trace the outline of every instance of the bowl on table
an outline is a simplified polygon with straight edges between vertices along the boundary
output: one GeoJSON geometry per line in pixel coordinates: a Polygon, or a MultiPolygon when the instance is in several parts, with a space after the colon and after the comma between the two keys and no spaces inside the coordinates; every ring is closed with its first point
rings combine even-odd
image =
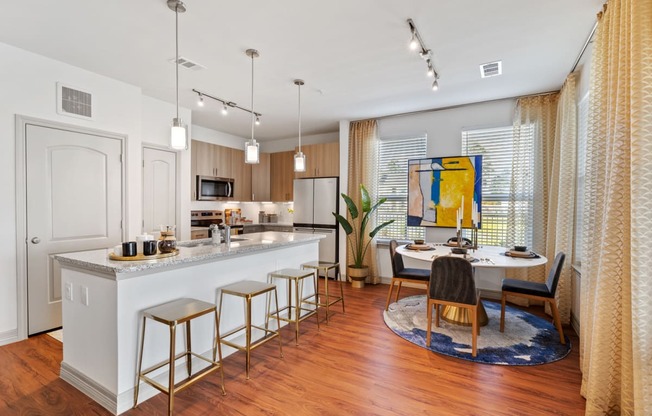
{"type": "Polygon", "coordinates": [[[467,249],[463,248],[451,248],[451,253],[454,254],[463,255],[467,254],[467,249]]]}
{"type": "Polygon", "coordinates": [[[527,250],[527,246],[514,246],[513,250],[519,252],[526,252],[527,250]]]}
{"type": "Polygon", "coordinates": [[[425,240],[423,239],[415,239],[414,242],[415,245],[423,245],[425,242],[425,240]]]}

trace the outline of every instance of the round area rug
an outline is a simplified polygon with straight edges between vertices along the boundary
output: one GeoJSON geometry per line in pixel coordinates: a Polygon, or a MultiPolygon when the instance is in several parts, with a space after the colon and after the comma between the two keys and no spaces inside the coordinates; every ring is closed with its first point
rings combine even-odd
{"type": "Polygon", "coordinates": [[[500,320],[500,303],[483,301],[489,320],[488,325],[481,327],[477,342],[477,355],[474,359],[471,354],[471,327],[456,325],[440,320],[440,327],[434,327],[434,309],[433,314],[431,345],[425,346],[427,320],[426,309],[427,301],[426,294],[404,298],[393,304],[384,313],[385,323],[393,332],[410,342],[434,352],[479,363],[502,365],[537,365],[557,361],[567,356],[571,349],[570,341],[567,336],[565,346],[559,342],[559,335],[552,323],[517,308],[506,306],[505,333],[499,332],[500,320]]]}

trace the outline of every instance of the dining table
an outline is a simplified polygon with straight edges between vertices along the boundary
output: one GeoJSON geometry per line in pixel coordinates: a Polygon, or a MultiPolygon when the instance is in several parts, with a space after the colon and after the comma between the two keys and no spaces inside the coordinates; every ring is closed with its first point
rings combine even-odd
{"type": "MultiPolygon", "coordinates": [[[[465,258],[470,261],[474,271],[479,268],[486,269],[501,269],[526,268],[544,265],[548,262],[547,257],[528,251],[522,254],[524,256],[531,252],[529,257],[520,257],[514,256],[509,248],[494,246],[480,246],[476,249],[468,248],[466,254],[453,254],[452,249],[459,246],[446,243],[426,243],[421,245],[405,244],[398,247],[397,252],[403,256],[431,264],[434,259],[441,256],[452,256],[465,258]]],[[[443,320],[455,324],[466,326],[471,326],[471,322],[468,309],[447,305],[442,310],[440,316],[443,320]]],[[[488,323],[488,317],[481,302],[478,309],[479,323],[482,327],[488,323]]]]}

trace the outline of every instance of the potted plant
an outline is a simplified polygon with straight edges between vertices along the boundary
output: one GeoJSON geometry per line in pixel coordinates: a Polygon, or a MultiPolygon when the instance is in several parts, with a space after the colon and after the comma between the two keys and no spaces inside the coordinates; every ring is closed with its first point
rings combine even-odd
{"type": "Polygon", "coordinates": [[[352,250],[353,260],[352,264],[347,265],[347,276],[351,278],[352,282],[352,287],[359,288],[364,287],[364,282],[369,273],[369,269],[368,265],[364,264],[366,254],[369,246],[374,237],[381,229],[394,222],[394,220],[387,221],[379,225],[367,234],[366,229],[372,214],[378,207],[386,201],[386,198],[381,198],[373,206],[369,193],[362,183],[360,186],[361,200],[361,205],[360,209],[350,197],[343,193],[341,195],[345,202],[351,219],[353,224],[340,214],[333,212],[333,214],[345,232],[347,236],[348,247],[352,250]],[[361,212],[363,215],[359,218],[361,212]]]}

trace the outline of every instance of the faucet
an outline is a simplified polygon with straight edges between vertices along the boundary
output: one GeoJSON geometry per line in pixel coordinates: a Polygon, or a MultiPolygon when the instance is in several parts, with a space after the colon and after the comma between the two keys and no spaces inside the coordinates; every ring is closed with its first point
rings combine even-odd
{"type": "Polygon", "coordinates": [[[230,226],[225,224],[222,229],[221,231],[222,235],[222,241],[228,246],[229,246],[231,241],[230,236],[231,238],[231,231],[230,233],[231,228],[230,226]]]}

